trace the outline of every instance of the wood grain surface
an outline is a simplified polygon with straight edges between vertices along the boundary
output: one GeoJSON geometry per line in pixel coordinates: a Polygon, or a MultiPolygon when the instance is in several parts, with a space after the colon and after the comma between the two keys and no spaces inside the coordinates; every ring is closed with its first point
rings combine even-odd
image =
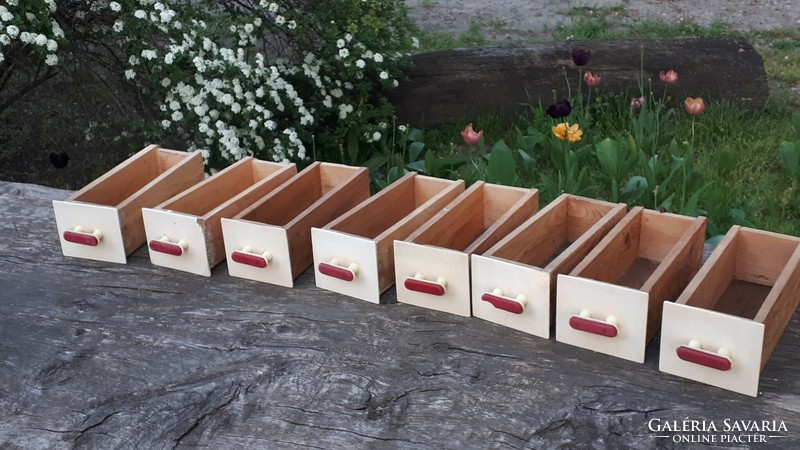
{"type": "Polygon", "coordinates": [[[580,448],[687,448],[648,429],[649,420],[715,420],[721,430],[723,420],[782,420],[788,430],[756,448],[800,448],[800,316],[796,313],[762,373],[759,398],[748,397],[662,373],[657,370],[658,342],[651,342],[642,365],[528,335],[488,322],[394,303],[394,288],[383,295],[390,304],[376,305],[315,288],[312,271],[305,272],[291,289],[229,277],[223,263],[207,278],[150,265],[146,247],[134,252],[127,266],[62,257],[50,200],[66,198],[70,192],[0,181],[0,448],[273,448],[277,449],[580,448]]]}

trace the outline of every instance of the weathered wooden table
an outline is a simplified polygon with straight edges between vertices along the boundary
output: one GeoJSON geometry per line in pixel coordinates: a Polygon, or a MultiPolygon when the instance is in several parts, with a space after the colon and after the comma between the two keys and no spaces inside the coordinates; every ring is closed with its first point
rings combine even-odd
{"type": "MultiPolygon", "coordinates": [[[[152,266],[143,247],[124,266],[62,257],[50,201],[68,196],[65,191],[0,181],[0,448],[154,448],[200,446],[215,448],[680,448],[699,445],[673,442],[714,438],[718,447],[800,448],[800,314],[796,314],[762,375],[759,398],[751,398],[658,372],[657,341],[650,344],[645,365],[632,363],[528,335],[487,322],[399,304],[375,305],[315,288],[311,271],[302,274],[294,290],[229,277],[224,263],[208,278],[152,266]],[[680,432],[662,427],[683,426],[687,419],[707,428],[713,423],[718,432],[680,432]],[[738,421],[759,421],[760,432],[725,431],[738,421]],[[727,443],[753,435],[763,444],[727,443]],[[760,421],[777,421],[770,431],[760,421]]],[[[394,302],[393,288],[383,300],[394,302]]]]}

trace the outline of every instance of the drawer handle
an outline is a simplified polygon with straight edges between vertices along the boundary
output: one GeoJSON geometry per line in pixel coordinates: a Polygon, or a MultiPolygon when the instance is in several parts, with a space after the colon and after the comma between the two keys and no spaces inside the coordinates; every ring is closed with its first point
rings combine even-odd
{"type": "Polygon", "coordinates": [[[704,350],[698,340],[691,340],[688,345],[681,345],[676,350],[677,356],[682,360],[707,367],[722,371],[727,371],[732,369],[732,361],[730,357],[730,352],[725,348],[718,349],[716,353],[708,350],[704,350]]]}
{"type": "Polygon", "coordinates": [[[249,247],[246,246],[239,250],[232,252],[231,259],[237,263],[258,268],[266,268],[272,260],[272,256],[267,250],[260,254],[255,252],[249,247]]]}
{"type": "Polygon", "coordinates": [[[102,233],[98,228],[92,232],[87,232],[81,226],[77,226],[71,231],[64,231],[63,236],[64,240],[72,243],[89,246],[97,246],[104,235],[102,233]]]}
{"type": "Polygon", "coordinates": [[[154,251],[176,256],[182,256],[183,254],[188,248],[187,242],[181,239],[176,243],[171,241],[168,236],[164,235],[160,240],[151,240],[149,243],[149,248],[154,251]]]}
{"type": "Polygon", "coordinates": [[[350,282],[354,280],[358,270],[358,266],[356,263],[352,263],[345,267],[339,264],[338,260],[334,258],[327,263],[320,263],[318,267],[320,272],[325,275],[345,281],[350,282]]]}
{"type": "Polygon", "coordinates": [[[405,288],[413,291],[438,296],[445,296],[447,283],[443,277],[439,277],[434,281],[430,280],[426,280],[422,273],[418,273],[413,277],[409,277],[405,279],[404,284],[405,288]]]}
{"type": "Polygon", "coordinates": [[[523,295],[518,295],[514,298],[505,296],[502,290],[496,287],[491,293],[487,292],[482,295],[481,299],[492,304],[495,308],[516,314],[523,314],[527,301],[526,297],[523,295]]]}
{"type": "Polygon", "coordinates": [[[612,338],[617,336],[619,332],[615,316],[611,315],[607,317],[605,321],[593,318],[589,312],[583,309],[578,317],[574,315],[570,317],[569,322],[570,327],[576,330],[612,338]]]}

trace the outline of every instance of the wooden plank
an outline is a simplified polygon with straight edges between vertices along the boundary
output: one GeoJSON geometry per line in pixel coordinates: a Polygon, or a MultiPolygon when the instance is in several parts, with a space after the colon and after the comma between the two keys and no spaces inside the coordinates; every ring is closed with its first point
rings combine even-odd
{"type": "Polygon", "coordinates": [[[658,261],[663,261],[672,250],[677,242],[683,237],[688,225],[691,221],[690,217],[674,214],[649,210],[644,210],[642,218],[642,233],[640,241],[639,256],[648,259],[658,261]]]}
{"type": "Polygon", "coordinates": [[[414,210],[414,179],[417,175],[413,172],[404,176],[327,225],[324,228],[348,233],[373,239],[414,210]]]}
{"type": "Polygon", "coordinates": [[[257,181],[237,194],[233,191],[228,192],[228,196],[235,194],[223,203],[215,207],[201,218],[206,236],[206,243],[209,263],[211,267],[225,259],[225,251],[221,223],[221,218],[232,218],[254,202],[280,186],[296,174],[296,166],[292,164],[282,164],[253,160],[248,164],[261,166],[260,173],[269,175],[262,179],[257,181]]]}
{"type": "Polygon", "coordinates": [[[314,162],[282,185],[244,209],[233,218],[241,219],[279,226],[284,226],[299,214],[319,199],[322,195],[321,172],[321,162],[314,162]]]}
{"type": "Polygon", "coordinates": [[[548,205],[487,251],[485,255],[508,260],[532,266],[536,266],[544,262],[559,248],[566,242],[567,196],[562,195],[548,205]]]}
{"type": "MultiPolygon", "coordinates": [[[[213,269],[210,279],[151,265],[145,247],[133,253],[126,266],[62,257],[54,230],[51,200],[67,198],[69,191],[0,181],[0,230],[8,238],[0,241],[0,442],[6,448],[187,448],[378,448],[391,447],[415,450],[435,448],[549,448],[566,441],[577,447],[630,448],[682,447],[671,440],[682,433],[651,433],[647,425],[689,419],[713,421],[721,431],[724,420],[781,420],[789,431],[756,446],[767,449],[800,448],[800,412],[796,407],[799,378],[800,314],[795,313],[762,373],[758,397],[750,397],[658,372],[659,348],[651,344],[641,365],[533,336],[476,318],[466,318],[400,304],[375,305],[315,287],[312,271],[303,272],[292,289],[229,277],[224,263],[213,269]]],[[[383,297],[392,304],[396,294],[392,288],[383,297]]]]}
{"type": "Polygon", "coordinates": [[[159,147],[155,145],[150,145],[116,166],[75,193],[67,199],[71,201],[79,201],[109,206],[115,206],[134,193],[158,176],[158,167],[157,154],[159,147]]]}
{"type": "Polygon", "coordinates": [[[674,68],[681,76],[680,83],[669,88],[670,99],[677,107],[688,96],[701,96],[707,101],[729,101],[744,108],[763,109],[769,94],[763,60],[751,44],[744,39],[726,37],[713,39],[687,39],[566,41],[517,47],[465,48],[417,54],[413,56],[413,66],[408,72],[409,79],[390,93],[390,99],[396,108],[399,123],[411,123],[419,127],[468,122],[470,118],[486,112],[512,117],[529,113],[529,105],[550,105],[555,97],[565,99],[576,93],[574,83],[571,93],[565,79],[578,80],[579,70],[570,59],[572,48],[583,48],[591,51],[591,62],[583,68],[603,75],[602,92],[629,95],[637,91],[638,80],[659,80],[659,72],[674,68]],[[685,55],[697,55],[689,61],[685,55]]]}
{"type": "Polygon", "coordinates": [[[200,182],[204,179],[203,159],[199,152],[188,154],[184,152],[165,151],[159,148],[159,155],[170,154],[168,158],[172,165],[168,167],[165,160],[161,169],[165,169],[160,175],[118,205],[122,234],[125,244],[125,254],[129,255],[146,241],[144,226],[142,220],[142,208],[153,207],[186,190],[200,182]]]}
{"type": "MultiPolygon", "coordinates": [[[[649,301],[647,321],[647,342],[649,342],[661,326],[662,312],[662,306],[664,301],[674,301],[683,291],[698,271],[702,263],[707,221],[706,217],[691,218],[683,216],[679,218],[683,221],[684,232],[678,241],[673,244],[671,249],[665,256],[658,267],[641,289],[649,294],[649,301]]],[[[677,228],[675,223],[676,217],[656,215],[651,221],[644,222],[642,236],[649,235],[644,232],[644,228],[650,227],[662,230],[667,229],[671,231],[677,228]],[[659,219],[667,222],[666,227],[659,227],[656,223],[659,219]]],[[[655,236],[651,229],[650,236],[655,236]]],[[[639,248],[645,247],[643,242],[639,248]]],[[[657,245],[650,248],[658,248],[657,245]]]]}
{"type": "Polygon", "coordinates": [[[641,232],[643,207],[634,207],[598,244],[572,271],[569,275],[611,283],[615,283],[628,269],[638,255],[641,232]]]}
{"type": "Polygon", "coordinates": [[[255,158],[251,157],[246,157],[212,176],[207,178],[200,183],[157,206],[158,209],[171,210],[202,217],[235,195],[253,184],[251,165],[255,158]]]}
{"type": "Polygon", "coordinates": [[[574,233],[575,238],[568,248],[548,263],[545,269],[552,274],[551,282],[555,283],[557,274],[571,272],[583,260],[587,257],[589,252],[608,234],[627,213],[627,205],[608,203],[604,205],[590,199],[573,197],[568,199],[567,233],[569,238],[574,233]]]}
{"type": "MultiPolygon", "coordinates": [[[[770,293],[754,319],[755,322],[763,323],[765,327],[761,369],[763,370],[785,330],[792,317],[797,310],[800,303],[800,239],[786,236],[782,239],[785,247],[794,247],[794,251],[778,277],[770,293]]],[[[771,253],[765,253],[761,255],[767,259],[772,259],[771,253]]]]}
{"type": "Polygon", "coordinates": [[[439,211],[450,203],[464,191],[464,180],[455,181],[435,179],[428,177],[416,176],[422,180],[415,180],[415,189],[414,196],[417,202],[425,198],[429,198],[415,208],[412,212],[384,231],[375,238],[379,275],[378,283],[380,292],[383,292],[394,284],[394,240],[404,240],[414,231],[420,227],[439,211]],[[434,195],[436,188],[440,190],[434,195]],[[422,192],[417,192],[418,188],[422,192]]]}
{"type": "Polygon", "coordinates": [[[728,232],[709,258],[690,282],[676,301],[677,303],[704,309],[712,310],[724,292],[734,278],[736,261],[738,253],[738,236],[741,230],[740,226],[733,226],[728,232]]]}
{"type": "Polygon", "coordinates": [[[479,180],[462,193],[445,208],[437,213],[418,229],[406,238],[407,241],[422,245],[429,245],[456,250],[462,250],[484,231],[484,188],[486,184],[479,180]]]}
{"type": "Polygon", "coordinates": [[[311,227],[321,227],[368,199],[370,195],[369,171],[365,168],[353,168],[333,167],[328,163],[323,163],[321,173],[323,186],[329,185],[324,194],[303,212],[286,224],[287,234],[291,256],[292,276],[297,277],[312,264],[313,260],[311,241],[311,227]],[[325,180],[338,182],[335,186],[325,180]],[[351,174],[349,178],[344,177],[347,173],[351,174]],[[335,176],[330,177],[332,171],[335,176]]]}
{"type": "Polygon", "coordinates": [[[774,233],[746,228],[741,230],[738,243],[735,276],[738,279],[771,286],[775,284],[793,253],[794,249],[794,242],[792,238],[781,237],[774,233]]]}
{"type": "Polygon", "coordinates": [[[485,185],[484,190],[484,225],[487,230],[463,250],[469,254],[475,253],[480,254],[486,251],[517,228],[525,221],[538,212],[539,204],[539,193],[537,189],[522,189],[496,185],[485,185]]]}

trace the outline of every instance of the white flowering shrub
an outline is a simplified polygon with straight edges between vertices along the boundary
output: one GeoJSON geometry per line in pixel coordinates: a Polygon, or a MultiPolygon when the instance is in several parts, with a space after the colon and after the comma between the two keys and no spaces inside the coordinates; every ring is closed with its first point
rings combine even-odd
{"type": "Polygon", "coordinates": [[[121,78],[137,87],[154,105],[160,114],[158,121],[167,133],[181,133],[197,147],[207,149],[213,166],[249,155],[280,161],[297,161],[315,158],[353,162],[370,156],[358,150],[379,143],[386,123],[390,123],[393,112],[383,93],[396,86],[413,40],[404,0],[199,0],[191,1],[121,0],[113,1],[9,0],[0,10],[0,59],[22,52],[31,54],[26,64],[42,67],[58,63],[63,40],[70,41],[71,54],[91,54],[122,73],[121,78]]]}

